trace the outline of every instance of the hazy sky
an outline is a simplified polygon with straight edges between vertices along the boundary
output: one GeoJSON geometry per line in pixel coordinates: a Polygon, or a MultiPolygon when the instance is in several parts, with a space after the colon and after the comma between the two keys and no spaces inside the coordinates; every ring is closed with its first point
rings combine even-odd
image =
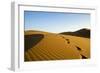
{"type": "Polygon", "coordinates": [[[70,13],[56,12],[45,12],[31,11],[24,11],[24,24],[25,30],[37,30],[41,31],[54,32],[58,33],[68,31],[73,31],[83,28],[89,28],[90,30],[90,14],[86,14],[85,12],[85,14],[81,13],[70,13]]]}

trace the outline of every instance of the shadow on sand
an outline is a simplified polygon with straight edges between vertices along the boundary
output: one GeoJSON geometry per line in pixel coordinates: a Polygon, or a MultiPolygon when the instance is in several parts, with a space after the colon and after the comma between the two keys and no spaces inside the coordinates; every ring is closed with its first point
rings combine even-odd
{"type": "Polygon", "coordinates": [[[33,34],[31,35],[24,35],[24,39],[25,43],[24,41],[25,52],[26,51],[31,48],[33,47],[41,41],[44,37],[44,35],[42,34],[33,34]]]}

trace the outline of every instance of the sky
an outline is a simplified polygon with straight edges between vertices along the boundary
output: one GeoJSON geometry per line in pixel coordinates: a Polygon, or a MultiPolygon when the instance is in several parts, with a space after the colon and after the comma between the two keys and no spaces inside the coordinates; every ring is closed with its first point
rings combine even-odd
{"type": "Polygon", "coordinates": [[[57,12],[50,12],[36,11],[24,11],[24,27],[25,31],[28,30],[34,30],[43,31],[57,33],[72,31],[75,31],[83,28],[87,28],[90,29],[90,14],[86,13],[71,13],[57,12]]]}

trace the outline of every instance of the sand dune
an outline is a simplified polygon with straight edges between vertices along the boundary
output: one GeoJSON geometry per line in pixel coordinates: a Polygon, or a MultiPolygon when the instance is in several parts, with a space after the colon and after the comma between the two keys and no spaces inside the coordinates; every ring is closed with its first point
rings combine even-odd
{"type": "Polygon", "coordinates": [[[90,38],[90,29],[83,28],[83,29],[78,30],[74,32],[63,32],[59,34],[69,35],[82,37],[89,38],[90,38]]]}
{"type": "Polygon", "coordinates": [[[57,34],[45,32],[37,31],[25,31],[25,52],[24,57],[25,59],[23,60],[28,61],[37,61],[52,60],[63,60],[68,59],[66,60],[71,59],[86,59],[90,58],[90,39],[88,38],[73,36],[69,35],[57,34]]]}

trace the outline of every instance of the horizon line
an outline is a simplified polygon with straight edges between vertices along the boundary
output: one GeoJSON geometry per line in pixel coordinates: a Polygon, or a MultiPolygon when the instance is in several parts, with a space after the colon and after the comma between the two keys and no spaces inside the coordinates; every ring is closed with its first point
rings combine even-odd
{"type": "MultiPolygon", "coordinates": [[[[61,32],[53,32],[40,30],[28,29],[23,30],[26,31],[38,31],[45,32],[56,33],[63,33],[61,32]]],[[[72,31],[70,30],[66,31],[62,31],[65,32],[75,32],[82,29],[90,30],[90,28],[82,28],[72,31]]]]}

